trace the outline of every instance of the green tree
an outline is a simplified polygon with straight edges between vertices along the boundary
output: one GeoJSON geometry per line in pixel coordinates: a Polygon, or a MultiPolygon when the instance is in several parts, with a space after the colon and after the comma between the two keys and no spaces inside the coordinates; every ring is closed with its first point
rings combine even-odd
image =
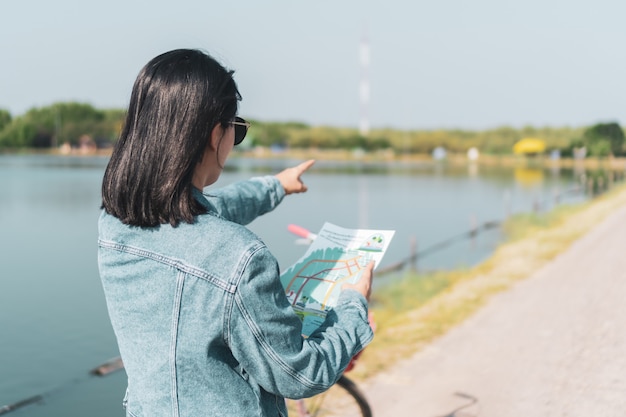
{"type": "Polygon", "coordinates": [[[0,109],[0,132],[8,125],[9,125],[12,119],[11,115],[9,111],[4,109],[0,109]]]}
{"type": "Polygon", "coordinates": [[[618,123],[613,122],[609,123],[601,123],[594,125],[584,131],[583,140],[591,155],[598,156],[606,156],[610,153],[617,156],[623,153],[623,146],[625,138],[624,132],[618,123]]]}
{"type": "Polygon", "coordinates": [[[112,143],[119,134],[123,118],[124,112],[120,110],[99,110],[88,104],[71,102],[69,103],[56,103],[50,106],[39,108],[32,108],[25,115],[12,119],[0,132],[0,146],[11,147],[49,147],[66,143],[77,145],[81,136],[88,135],[100,144],[112,143]]]}
{"type": "Polygon", "coordinates": [[[0,132],[0,147],[4,147],[15,148],[32,146],[32,142],[37,133],[33,125],[25,122],[23,118],[18,118],[15,119],[2,130],[0,132]]]}

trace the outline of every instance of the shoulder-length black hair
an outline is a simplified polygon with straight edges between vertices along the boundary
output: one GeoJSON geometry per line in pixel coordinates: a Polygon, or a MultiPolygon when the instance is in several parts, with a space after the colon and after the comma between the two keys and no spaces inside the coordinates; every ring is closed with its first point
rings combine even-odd
{"type": "Polygon", "coordinates": [[[140,72],[134,84],[124,125],[105,172],[102,187],[102,208],[126,224],[147,227],[168,223],[175,226],[182,222],[193,223],[195,216],[207,211],[193,196],[192,175],[210,142],[211,132],[218,123],[227,128],[227,123],[236,116],[240,95],[233,77],[233,72],[226,69],[210,56],[198,50],[180,49],[164,53],[151,60],[140,72]]]}

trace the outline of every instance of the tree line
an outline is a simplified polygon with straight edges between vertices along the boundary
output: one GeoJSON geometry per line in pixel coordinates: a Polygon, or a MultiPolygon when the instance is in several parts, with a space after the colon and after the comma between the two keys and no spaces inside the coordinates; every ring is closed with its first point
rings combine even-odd
{"type": "MultiPolygon", "coordinates": [[[[571,156],[575,149],[585,148],[587,155],[604,157],[610,155],[621,156],[625,155],[623,130],[617,122],[600,123],[584,127],[529,127],[515,128],[506,126],[478,131],[454,129],[420,130],[373,129],[365,137],[355,128],[315,126],[297,122],[272,122],[251,120],[252,126],[244,144],[249,146],[292,148],[347,149],[360,149],[367,151],[390,150],[397,154],[430,154],[436,147],[442,147],[451,153],[463,153],[473,147],[486,154],[510,154],[515,143],[524,138],[533,137],[545,141],[548,151],[559,151],[562,156],[571,156]]],[[[97,148],[110,148],[117,139],[123,123],[125,111],[118,109],[98,109],[89,104],[70,102],[30,109],[23,115],[13,117],[9,111],[0,109],[0,149],[23,148],[51,148],[63,145],[77,147],[86,142],[97,148]]]]}
{"type": "Polygon", "coordinates": [[[0,109],[0,148],[49,148],[59,146],[66,143],[72,146],[78,146],[81,140],[88,139],[100,147],[107,147],[114,143],[121,129],[124,111],[120,110],[105,110],[97,109],[88,104],[78,103],[57,103],[46,107],[29,109],[24,115],[14,117],[6,110],[0,109]]]}

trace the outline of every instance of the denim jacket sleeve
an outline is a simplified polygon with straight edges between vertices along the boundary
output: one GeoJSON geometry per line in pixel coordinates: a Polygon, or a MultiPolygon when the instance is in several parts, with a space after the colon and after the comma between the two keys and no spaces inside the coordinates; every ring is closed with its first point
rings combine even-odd
{"type": "Polygon", "coordinates": [[[353,356],[367,345],[374,336],[367,319],[367,302],[361,294],[352,290],[343,291],[335,309],[329,313],[323,325],[307,339],[301,336],[301,322],[292,309],[281,285],[276,261],[265,246],[256,246],[247,263],[241,270],[232,308],[227,320],[227,341],[233,354],[245,370],[266,391],[288,398],[299,398],[311,396],[325,390],[335,383],[353,356]]]}
{"type": "Polygon", "coordinates": [[[218,215],[230,221],[244,225],[248,224],[258,217],[272,210],[281,202],[285,195],[284,188],[278,179],[273,176],[264,176],[262,177],[255,177],[245,181],[241,181],[218,189],[209,191],[204,197],[208,201],[211,208],[216,211],[218,215]]]}

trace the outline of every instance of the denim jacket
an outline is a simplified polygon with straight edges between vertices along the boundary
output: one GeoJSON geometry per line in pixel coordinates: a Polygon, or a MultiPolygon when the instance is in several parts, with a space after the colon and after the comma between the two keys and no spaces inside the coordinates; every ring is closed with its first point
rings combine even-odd
{"type": "Polygon", "coordinates": [[[183,223],[174,228],[167,224],[151,228],[143,228],[125,225],[104,211],[99,220],[99,268],[110,318],[128,377],[128,386],[125,401],[127,415],[136,417],[183,416],[287,416],[284,398],[303,398],[324,391],[337,380],[353,355],[365,347],[373,337],[367,318],[367,302],[361,294],[352,290],[343,291],[337,307],[329,313],[324,324],[306,340],[301,335],[301,322],[292,309],[281,286],[277,261],[263,242],[243,225],[272,210],[282,201],[285,193],[276,177],[266,176],[244,181],[210,192],[210,197],[196,191],[196,198],[209,209],[207,214],[197,216],[193,224],[183,223]]]}

